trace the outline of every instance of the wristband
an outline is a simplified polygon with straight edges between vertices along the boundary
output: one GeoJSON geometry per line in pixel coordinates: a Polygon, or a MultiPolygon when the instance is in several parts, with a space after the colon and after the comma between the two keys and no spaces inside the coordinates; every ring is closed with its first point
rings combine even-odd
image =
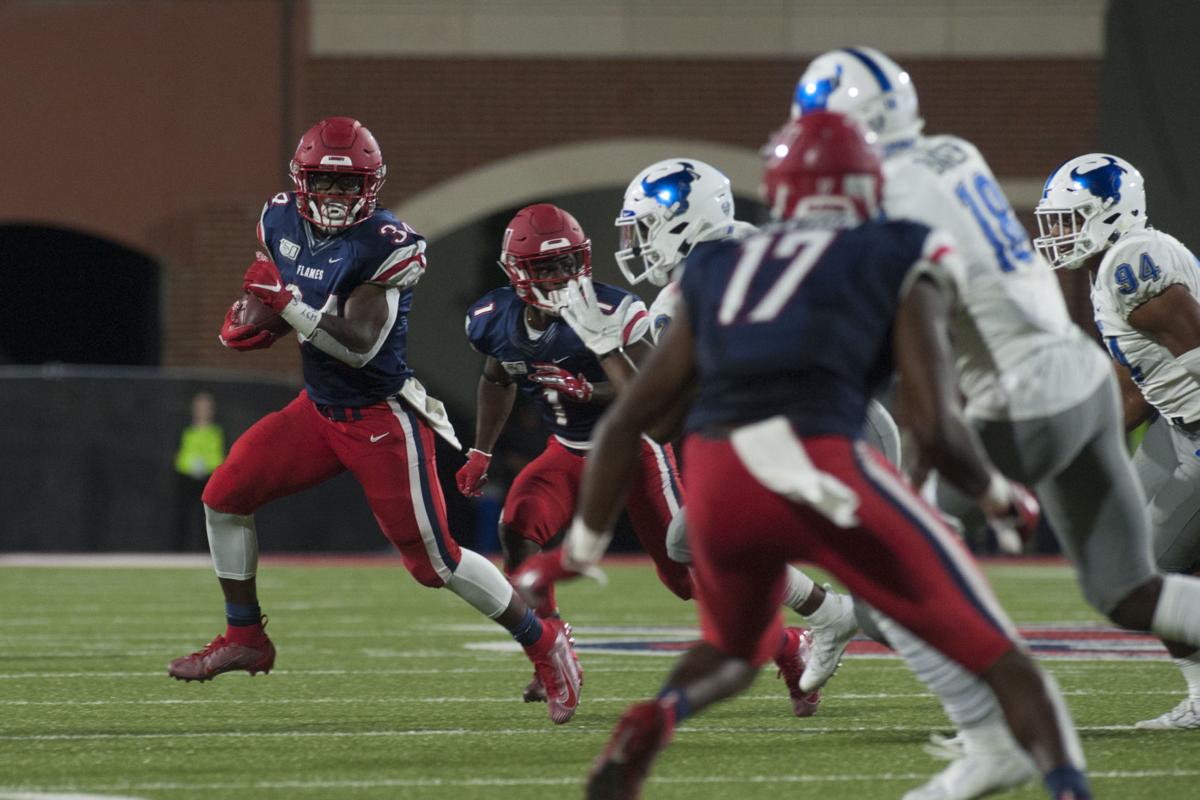
{"type": "Polygon", "coordinates": [[[317,328],[323,315],[320,311],[306,304],[294,295],[291,300],[279,314],[286,321],[305,339],[310,339],[317,328]]]}

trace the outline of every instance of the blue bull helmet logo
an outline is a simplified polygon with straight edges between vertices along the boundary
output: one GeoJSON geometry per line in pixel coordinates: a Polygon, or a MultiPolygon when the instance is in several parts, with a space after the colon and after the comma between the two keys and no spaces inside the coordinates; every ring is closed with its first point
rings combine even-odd
{"type": "Polygon", "coordinates": [[[666,174],[654,180],[644,179],[641,184],[644,195],[651,197],[673,214],[685,213],[689,207],[688,197],[691,191],[691,184],[701,176],[690,163],[681,161],[679,171],[666,174]]]}
{"type": "Polygon", "coordinates": [[[1116,160],[1109,156],[1105,156],[1107,164],[1081,173],[1078,168],[1072,169],[1070,176],[1077,186],[1086,190],[1096,197],[1106,201],[1110,200],[1115,203],[1120,201],[1121,176],[1128,171],[1118,164],[1116,160]]]}

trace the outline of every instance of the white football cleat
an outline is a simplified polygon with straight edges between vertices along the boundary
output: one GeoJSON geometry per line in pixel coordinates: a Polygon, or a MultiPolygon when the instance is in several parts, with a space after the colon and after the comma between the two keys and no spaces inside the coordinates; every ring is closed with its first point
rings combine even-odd
{"type": "Polygon", "coordinates": [[[902,800],[971,800],[1022,785],[1038,777],[1038,772],[1032,760],[1024,751],[1015,748],[970,752],[953,761],[948,768],[934,776],[929,782],[904,794],[902,800]]]}
{"type": "Polygon", "coordinates": [[[858,624],[854,610],[854,602],[851,597],[834,592],[826,583],[827,597],[820,610],[824,612],[826,604],[833,604],[830,608],[831,618],[822,624],[817,623],[811,615],[808,619],[812,640],[812,644],[804,670],[799,682],[800,691],[810,693],[821,688],[837,670],[846,647],[858,630],[858,624]]]}
{"type": "Polygon", "coordinates": [[[1200,729],[1200,700],[1186,698],[1174,708],[1155,718],[1137,722],[1135,728],[1145,730],[1183,730],[1200,729]]]}

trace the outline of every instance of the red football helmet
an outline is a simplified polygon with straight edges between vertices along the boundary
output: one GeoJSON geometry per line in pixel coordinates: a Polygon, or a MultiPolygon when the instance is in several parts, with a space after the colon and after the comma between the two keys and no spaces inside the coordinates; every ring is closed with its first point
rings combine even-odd
{"type": "Polygon", "coordinates": [[[570,279],[591,274],[591,243],[575,218],[567,212],[551,204],[542,203],[525,207],[516,214],[505,230],[499,263],[520,298],[532,306],[556,315],[565,302],[562,293],[570,279]]]}
{"type": "Polygon", "coordinates": [[[880,210],[883,182],[880,157],[853,120],[841,114],[825,111],[813,111],[787,123],[774,135],[765,148],[767,158],[761,191],[773,217],[777,219],[788,219],[823,213],[851,213],[860,220],[874,218],[880,210]]]}
{"type": "Polygon", "coordinates": [[[386,170],[379,146],[371,132],[358,121],[347,117],[331,117],[322,120],[308,130],[301,138],[288,169],[296,187],[297,206],[301,216],[326,231],[341,230],[362,222],[375,211],[378,193],[385,182],[386,170]]]}

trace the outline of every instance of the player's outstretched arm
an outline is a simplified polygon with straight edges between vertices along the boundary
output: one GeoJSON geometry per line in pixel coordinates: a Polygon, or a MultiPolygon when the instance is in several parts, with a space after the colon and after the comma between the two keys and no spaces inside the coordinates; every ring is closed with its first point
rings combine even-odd
{"type": "Polygon", "coordinates": [[[1200,303],[1183,284],[1173,284],[1131,311],[1127,319],[1131,325],[1152,338],[1171,352],[1178,364],[1200,384],[1200,303]]]}
{"type": "Polygon", "coordinates": [[[619,396],[602,418],[586,466],[574,523],[563,546],[565,557],[575,563],[595,564],[606,547],[633,474],[643,432],[654,428],[660,419],[671,414],[683,397],[687,397],[694,378],[693,333],[685,308],[681,310],[659,348],[653,349],[634,381],[619,396]],[[604,540],[597,553],[598,538],[604,540]]]}
{"type": "Polygon", "coordinates": [[[602,383],[596,387],[591,399],[592,403],[607,405],[612,403],[616,396],[630,385],[649,356],[653,348],[644,338],[600,356],[599,362],[609,380],[606,385],[602,383]]]}
{"type": "Polygon", "coordinates": [[[488,481],[487,474],[495,444],[512,410],[515,398],[516,388],[497,359],[489,356],[486,361],[478,384],[475,444],[467,453],[467,463],[456,473],[456,484],[461,493],[469,497],[478,496],[488,481]]]}
{"type": "Polygon", "coordinates": [[[980,442],[967,425],[959,406],[947,330],[949,302],[942,288],[928,278],[917,278],[900,305],[895,326],[895,355],[900,377],[899,398],[903,417],[919,449],[931,465],[963,491],[975,498],[986,489],[992,469],[980,442]]]}
{"type": "Polygon", "coordinates": [[[977,435],[967,424],[959,406],[947,330],[950,303],[945,290],[928,277],[917,278],[900,305],[894,331],[895,354],[900,376],[899,397],[904,417],[923,457],[947,480],[976,500],[987,517],[1002,551],[1017,553],[1036,528],[1040,511],[1036,501],[1027,489],[1003,477],[991,463],[977,435]]]}

